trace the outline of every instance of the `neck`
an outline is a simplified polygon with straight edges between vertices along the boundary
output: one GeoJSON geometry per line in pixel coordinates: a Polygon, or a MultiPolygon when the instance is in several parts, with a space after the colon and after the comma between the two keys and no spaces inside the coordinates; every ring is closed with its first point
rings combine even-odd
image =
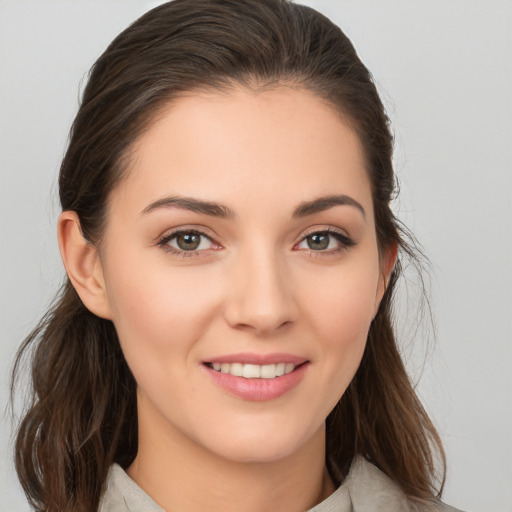
{"type": "Polygon", "coordinates": [[[321,428],[294,453],[277,460],[261,462],[243,462],[230,460],[206,449],[176,430],[156,428],[159,418],[139,418],[139,445],[137,457],[127,471],[128,475],[165,510],[174,512],[191,511],[227,512],[243,510],[247,512],[261,512],[270,508],[275,512],[304,511],[319,503],[335,490],[325,467],[325,430],[321,428]]]}

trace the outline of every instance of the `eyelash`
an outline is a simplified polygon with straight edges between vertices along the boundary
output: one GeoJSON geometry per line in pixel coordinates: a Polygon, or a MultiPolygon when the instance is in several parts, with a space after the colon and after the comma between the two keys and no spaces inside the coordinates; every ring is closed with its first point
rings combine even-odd
{"type": "Polygon", "coordinates": [[[338,241],[340,245],[334,249],[324,250],[317,250],[309,249],[311,257],[316,257],[327,256],[341,253],[357,244],[353,239],[346,235],[338,231],[331,228],[326,229],[316,230],[309,233],[304,236],[298,244],[301,244],[309,237],[313,235],[324,235],[326,234],[334,238],[338,241]]]}
{"type": "MultiPolygon", "coordinates": [[[[162,237],[157,243],[166,253],[171,253],[178,256],[185,257],[197,257],[201,255],[200,253],[212,249],[194,250],[186,251],[177,249],[169,245],[169,242],[181,234],[193,234],[208,239],[212,244],[217,245],[211,237],[201,231],[193,229],[179,229],[162,237]]],[[[313,235],[328,235],[333,237],[340,243],[339,247],[328,250],[316,250],[310,249],[310,256],[326,256],[342,252],[357,244],[355,241],[346,235],[331,228],[313,231],[305,235],[296,246],[301,244],[309,237],[313,235]]]]}
{"type": "Polygon", "coordinates": [[[182,234],[193,234],[205,238],[210,241],[213,245],[217,245],[210,236],[198,230],[194,229],[180,229],[163,236],[157,243],[166,253],[171,253],[178,256],[185,257],[195,257],[200,256],[200,253],[206,250],[192,250],[190,251],[180,250],[168,245],[171,240],[182,234]]]}

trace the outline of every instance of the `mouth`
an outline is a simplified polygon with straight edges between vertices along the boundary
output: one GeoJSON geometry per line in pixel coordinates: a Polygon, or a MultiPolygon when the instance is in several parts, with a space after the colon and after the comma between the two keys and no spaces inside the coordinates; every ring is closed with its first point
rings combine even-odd
{"type": "Polygon", "coordinates": [[[275,379],[291,373],[308,362],[307,360],[302,363],[298,364],[282,362],[262,365],[237,362],[227,363],[229,362],[209,362],[203,363],[209,368],[217,372],[231,375],[237,377],[242,377],[248,379],[275,379]]]}
{"type": "Polygon", "coordinates": [[[280,353],[267,354],[239,353],[219,356],[202,362],[202,366],[213,383],[226,392],[238,398],[251,401],[264,401],[276,399],[290,392],[300,384],[308,371],[311,361],[299,355],[280,353]]]}

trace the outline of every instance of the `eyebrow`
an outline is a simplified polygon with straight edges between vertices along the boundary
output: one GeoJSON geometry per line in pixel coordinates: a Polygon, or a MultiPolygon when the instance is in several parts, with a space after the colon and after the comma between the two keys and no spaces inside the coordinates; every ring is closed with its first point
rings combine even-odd
{"type": "Polygon", "coordinates": [[[335,206],[344,205],[352,206],[356,208],[360,211],[364,218],[366,218],[366,214],[362,205],[357,201],[351,197],[346,195],[330,195],[328,196],[324,196],[311,201],[301,203],[294,211],[292,217],[297,218],[303,217],[327,210],[335,206]]]}
{"type": "Polygon", "coordinates": [[[146,214],[161,208],[176,208],[188,210],[194,212],[208,215],[225,219],[232,219],[236,217],[236,214],[233,210],[226,206],[216,203],[193,198],[180,196],[170,196],[156,201],[147,206],[142,212],[142,214],[146,214]]]}
{"type": "MultiPolygon", "coordinates": [[[[188,210],[197,213],[204,214],[225,219],[232,219],[236,218],[236,212],[228,207],[217,203],[189,197],[177,196],[171,196],[157,200],[148,205],[141,213],[146,214],[158,209],[165,208],[176,208],[188,210]]],[[[342,206],[346,205],[355,207],[361,212],[364,218],[366,218],[365,211],[362,205],[357,201],[351,197],[346,195],[329,195],[299,204],[292,214],[292,218],[302,218],[317,213],[325,211],[335,206],[342,206]]]]}

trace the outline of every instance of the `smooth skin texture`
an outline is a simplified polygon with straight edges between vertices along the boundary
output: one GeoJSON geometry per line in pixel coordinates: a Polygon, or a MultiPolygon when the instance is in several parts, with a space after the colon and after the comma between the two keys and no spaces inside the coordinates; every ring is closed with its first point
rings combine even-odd
{"type": "Polygon", "coordinates": [[[257,92],[237,86],[224,92],[193,92],[172,102],[134,146],[128,175],[111,194],[105,235],[99,249],[84,242],[76,214],[64,211],[59,220],[60,247],[67,272],[86,306],[95,313],[114,322],[126,358],[138,385],[139,453],[127,473],[167,511],[217,510],[272,511],[307,510],[335,490],[325,470],[325,419],[344,392],[360,364],[370,323],[375,316],[394,262],[394,250],[378,253],[370,186],[358,137],[333,109],[309,91],[281,86],[257,92]],[[244,400],[214,383],[203,363],[217,357],[244,352],[256,354],[289,353],[309,361],[298,386],[272,401],[244,400]],[[350,204],[331,204],[297,215],[297,210],[306,203],[329,196],[348,196],[350,204]],[[171,204],[178,196],[223,205],[217,209],[189,210],[190,202],[171,204]]]}

